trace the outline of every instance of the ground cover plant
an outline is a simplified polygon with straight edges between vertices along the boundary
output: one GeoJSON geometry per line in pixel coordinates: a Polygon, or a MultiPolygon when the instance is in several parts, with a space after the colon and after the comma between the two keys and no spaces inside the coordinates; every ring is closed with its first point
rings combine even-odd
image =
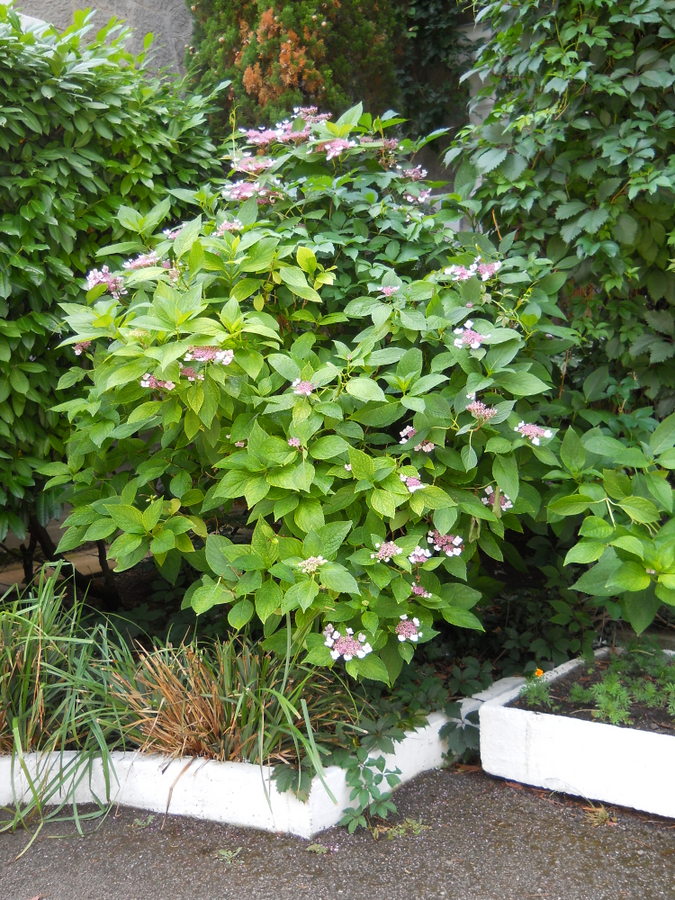
{"type": "Polygon", "coordinates": [[[120,203],[133,203],[144,213],[165,197],[165,206],[178,214],[182,202],[168,191],[217,173],[220,165],[204,126],[210,102],[201,96],[182,97],[178,84],[149,77],[143,69],[143,56],[133,57],[124,50],[124,32],[113,23],[91,36],[90,16],[78,12],[73,25],[62,33],[53,28],[25,24],[9,6],[0,6],[0,210],[0,541],[10,531],[22,538],[30,527],[26,563],[27,577],[31,574],[32,552],[38,539],[49,559],[55,550],[44,527],[59,502],[59,490],[46,490],[36,468],[42,461],[62,458],[68,423],[52,409],[57,401],[56,387],[67,391],[74,384],[65,370],[75,359],[71,349],[59,349],[61,321],[60,301],[77,296],[76,280],[84,276],[97,249],[124,234],[117,216],[120,203]]]}
{"type": "Polygon", "coordinates": [[[673,357],[675,277],[672,267],[672,210],[675,173],[672,150],[675,121],[672,0],[637,0],[611,5],[600,0],[507,4],[497,0],[478,4],[477,20],[492,32],[480,50],[472,73],[484,82],[476,102],[495,101],[489,114],[464,129],[446,159],[458,166],[458,191],[473,198],[475,214],[488,233],[516,235],[518,245],[545,255],[570,276],[560,298],[568,320],[585,338],[585,352],[570,355],[568,379],[578,390],[588,376],[590,399],[603,399],[615,411],[640,408],[647,396],[661,417],[673,411],[675,392],[675,362],[673,357]]]}
{"type": "Polygon", "coordinates": [[[543,671],[539,668],[529,678],[522,691],[517,705],[533,709],[587,719],[666,733],[675,732],[675,665],[672,656],[665,655],[660,647],[644,642],[631,644],[617,651],[610,651],[608,656],[589,661],[565,677],[550,683],[543,679],[543,671]]]}

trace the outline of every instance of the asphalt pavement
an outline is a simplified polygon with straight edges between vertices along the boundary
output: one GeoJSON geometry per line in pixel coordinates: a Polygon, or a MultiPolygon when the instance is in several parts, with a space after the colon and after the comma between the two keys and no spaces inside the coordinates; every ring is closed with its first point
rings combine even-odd
{"type": "Polygon", "coordinates": [[[375,837],[367,830],[350,835],[342,828],[332,828],[309,840],[128,809],[113,809],[104,820],[91,823],[84,838],[77,835],[71,823],[46,824],[31,847],[17,859],[30,838],[24,831],[0,835],[0,900],[252,900],[352,900],[412,900],[432,898],[471,900],[671,900],[675,897],[675,821],[528,788],[489,776],[474,767],[427,772],[396,792],[398,812],[375,837]]]}

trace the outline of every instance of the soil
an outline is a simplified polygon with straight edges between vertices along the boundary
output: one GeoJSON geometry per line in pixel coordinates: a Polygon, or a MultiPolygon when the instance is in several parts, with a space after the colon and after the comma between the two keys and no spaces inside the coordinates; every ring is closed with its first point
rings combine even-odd
{"type": "MultiPolygon", "coordinates": [[[[591,669],[584,662],[564,676],[550,683],[550,695],[553,702],[552,706],[534,703],[524,697],[519,697],[507,705],[512,707],[581,719],[594,722],[607,721],[600,718],[592,707],[580,707],[578,702],[570,701],[569,692],[573,685],[578,684],[585,688],[589,688],[601,681],[610,666],[610,659],[600,659],[595,660],[591,669]]],[[[643,703],[631,702],[630,713],[631,722],[618,726],[666,734],[675,735],[675,721],[666,708],[653,708],[643,703]]],[[[646,679],[654,681],[650,676],[645,674],[646,679]]]]}

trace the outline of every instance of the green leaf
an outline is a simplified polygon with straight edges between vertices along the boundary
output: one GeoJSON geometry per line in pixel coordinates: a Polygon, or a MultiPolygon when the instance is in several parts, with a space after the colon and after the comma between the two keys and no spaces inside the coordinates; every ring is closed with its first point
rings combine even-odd
{"type": "Polygon", "coordinates": [[[578,514],[586,511],[595,501],[591,498],[585,495],[579,494],[574,494],[560,498],[548,504],[548,510],[556,515],[565,516],[578,514]]]}
{"type": "Polygon", "coordinates": [[[598,560],[606,549],[605,543],[598,541],[581,541],[569,550],[564,560],[564,565],[575,563],[586,564],[598,560]]]}
{"type": "Polygon", "coordinates": [[[560,456],[563,463],[570,473],[577,473],[584,469],[586,458],[586,451],[580,439],[573,428],[569,427],[566,431],[561,444],[560,451],[560,456]]]}
{"type": "Polygon", "coordinates": [[[215,582],[206,575],[203,579],[203,584],[192,593],[190,597],[190,604],[195,613],[199,615],[207,611],[216,605],[220,605],[231,602],[234,598],[234,593],[219,582],[215,582]]]}
{"type": "Polygon", "coordinates": [[[515,373],[503,372],[499,374],[499,385],[510,393],[515,396],[530,396],[550,390],[550,386],[534,375],[528,372],[521,372],[515,373]]]}
{"type": "Polygon", "coordinates": [[[609,547],[595,565],[581,576],[571,587],[575,590],[597,597],[610,597],[616,594],[615,590],[608,585],[619,563],[618,559],[614,550],[609,547]]]}
{"type": "Polygon", "coordinates": [[[610,537],[614,532],[613,526],[605,520],[596,516],[588,516],[583,522],[579,530],[580,534],[591,539],[601,540],[610,537]]]}
{"type": "Polygon", "coordinates": [[[380,658],[373,653],[369,653],[362,659],[354,658],[346,663],[347,672],[353,677],[382,682],[389,685],[389,674],[385,664],[380,658]]]}
{"type": "Polygon", "coordinates": [[[328,435],[318,439],[310,445],[309,450],[310,455],[316,459],[329,460],[335,459],[345,453],[349,450],[349,444],[341,437],[337,435],[328,435]]]}
{"type": "Polygon", "coordinates": [[[352,475],[356,478],[360,480],[372,481],[375,473],[374,463],[371,457],[362,451],[349,447],[349,454],[350,464],[352,468],[352,475]]]}
{"type": "Polygon", "coordinates": [[[129,505],[109,503],[105,505],[110,517],[119,528],[124,531],[133,534],[144,534],[147,530],[144,523],[142,513],[137,509],[129,505]]]}
{"type": "Polygon", "coordinates": [[[360,593],[358,585],[353,576],[341,565],[329,562],[320,567],[318,575],[320,583],[328,589],[342,593],[351,593],[358,594],[360,593]]]}
{"type": "Polygon", "coordinates": [[[228,622],[230,626],[238,630],[244,627],[251,619],[254,613],[254,604],[249,600],[245,598],[240,600],[232,606],[228,613],[228,622]]]}
{"type": "Polygon", "coordinates": [[[384,393],[377,383],[373,380],[363,377],[351,378],[346,387],[347,393],[364,402],[375,401],[385,402],[386,398],[384,393]]]}
{"type": "Polygon", "coordinates": [[[443,607],[441,611],[442,616],[449,624],[464,628],[481,631],[485,630],[482,624],[476,615],[469,610],[461,607],[443,607]]]}
{"type": "Polygon", "coordinates": [[[282,612],[288,612],[299,608],[304,611],[308,609],[312,604],[319,591],[319,586],[314,580],[306,580],[293,585],[285,592],[281,606],[282,612]]]}
{"type": "Polygon", "coordinates": [[[474,166],[479,174],[486,174],[492,171],[506,159],[508,152],[505,148],[494,147],[483,152],[478,156],[472,160],[474,166]]]}
{"type": "Polygon", "coordinates": [[[519,491],[519,481],[518,466],[514,455],[499,455],[494,458],[492,468],[493,477],[501,490],[508,495],[513,502],[517,499],[519,491]]]}
{"type": "Polygon", "coordinates": [[[264,624],[270,616],[280,612],[283,599],[283,593],[278,583],[268,578],[255,593],[255,604],[256,612],[260,621],[264,624]]]}
{"type": "Polygon", "coordinates": [[[638,635],[651,625],[657,613],[661,603],[651,587],[642,591],[630,593],[620,599],[621,610],[623,618],[627,621],[638,635]]]}
{"type": "Polygon", "coordinates": [[[641,524],[648,524],[659,521],[661,517],[659,510],[652,501],[641,497],[634,496],[625,498],[619,502],[620,509],[623,509],[632,520],[641,524]]]}
{"type": "Polygon", "coordinates": [[[657,427],[649,439],[649,444],[654,454],[656,455],[664,453],[668,451],[672,451],[675,446],[675,412],[661,422],[657,427]]]}
{"type": "Polygon", "coordinates": [[[369,495],[369,500],[373,510],[386,518],[392,518],[396,512],[396,496],[390,492],[376,487],[369,495]]]}
{"type": "Polygon", "coordinates": [[[342,522],[331,522],[321,527],[314,533],[307,536],[303,543],[303,552],[309,555],[321,555],[325,558],[330,559],[336,555],[343,544],[347,535],[352,528],[351,520],[342,522]]]}

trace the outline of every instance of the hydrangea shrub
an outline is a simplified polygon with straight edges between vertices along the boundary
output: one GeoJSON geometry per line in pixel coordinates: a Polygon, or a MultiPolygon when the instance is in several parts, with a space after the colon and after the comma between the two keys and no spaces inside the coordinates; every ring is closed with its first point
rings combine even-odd
{"type": "Polygon", "coordinates": [[[186,561],[200,574],[183,601],[198,614],[220,604],[232,629],[260,622],[270,646],[281,650],[289,639],[306,648],[311,663],[345,664],[351,675],[392,682],[417,645],[433,638],[437,621],[480,630],[473,608],[481,595],[476,588],[482,558],[501,559],[509,528],[520,532],[524,518],[543,520],[544,475],[557,465],[555,423],[544,418],[538,404],[558,377],[555,361],[575,339],[569,330],[554,323],[556,280],[541,263],[500,254],[480,235],[455,232],[459,211],[452,197],[436,192],[409,155],[421,145],[389,137],[396,118],[373,119],[357,106],[333,123],[313,109],[298,109],[292,121],[238,134],[229,148],[230,178],[222,185],[193,192],[201,214],[151,234],[142,230],[125,264],[89,276],[86,302],[63,304],[74,347],[81,352],[81,395],[59,406],[73,424],[67,463],[48,468],[54,484],[74,483],[63,551],[90,539],[107,540],[119,571],[150,555],[170,580],[186,561]]]}

